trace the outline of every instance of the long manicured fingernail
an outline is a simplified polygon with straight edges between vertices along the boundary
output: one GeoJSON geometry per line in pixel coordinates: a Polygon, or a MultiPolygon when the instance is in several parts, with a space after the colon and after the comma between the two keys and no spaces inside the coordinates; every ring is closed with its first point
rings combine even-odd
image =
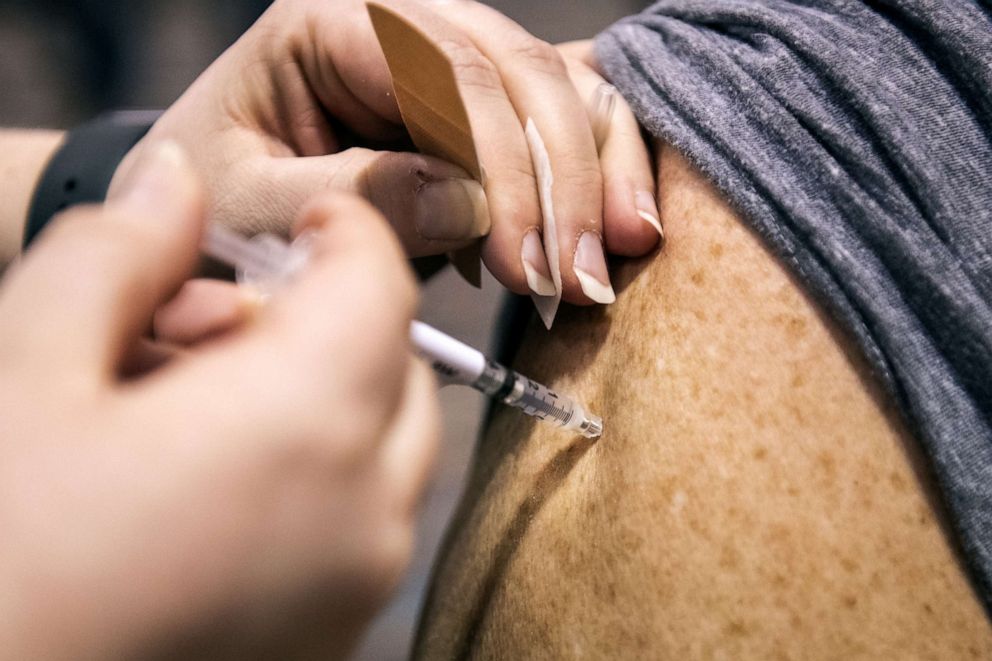
{"type": "Polygon", "coordinates": [[[556,290],[551,275],[541,238],[537,229],[532,229],[525,234],[522,242],[521,257],[522,265],[526,276],[528,287],[536,294],[542,296],[555,296],[556,290]]]}
{"type": "Polygon", "coordinates": [[[635,194],[635,206],[637,210],[637,214],[645,221],[651,225],[659,234],[663,242],[665,239],[665,233],[659,219],[659,215],[655,201],[654,195],[646,191],[640,191],[635,194]]]}
{"type": "Polygon", "coordinates": [[[168,211],[184,203],[190,190],[186,184],[185,173],[188,167],[188,162],[181,147],[173,141],[165,141],[150,146],[149,152],[135,164],[134,170],[128,173],[121,185],[119,193],[115,198],[114,202],[135,211],[133,218],[145,219],[150,215],[168,215],[168,211]]]}
{"type": "Polygon", "coordinates": [[[589,112],[592,120],[591,125],[597,149],[600,152],[608,136],[610,124],[613,116],[616,103],[617,92],[616,88],[608,83],[601,83],[594,92],[589,102],[589,112]]]}
{"type": "Polygon", "coordinates": [[[607,266],[601,240],[597,233],[589,231],[582,234],[579,240],[574,256],[573,269],[583,291],[589,298],[598,303],[605,304],[614,303],[616,296],[610,283],[607,266]]]}
{"type": "Polygon", "coordinates": [[[457,241],[482,237],[488,233],[490,226],[490,220],[487,200],[482,186],[476,181],[469,179],[449,179],[424,181],[417,190],[415,202],[414,219],[418,234],[425,239],[457,241]]]}

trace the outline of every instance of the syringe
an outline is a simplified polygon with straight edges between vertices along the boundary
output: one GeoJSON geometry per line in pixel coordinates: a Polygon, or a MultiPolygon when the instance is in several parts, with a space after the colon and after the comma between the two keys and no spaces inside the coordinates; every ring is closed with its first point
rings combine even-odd
{"type": "MultiPolygon", "coordinates": [[[[479,351],[416,319],[411,323],[410,338],[415,350],[447,384],[466,385],[521,410],[527,414],[569,431],[577,432],[588,438],[597,438],[604,432],[602,419],[590,413],[576,400],[559,394],[528,378],[487,358],[479,351]]],[[[215,222],[207,226],[201,247],[205,254],[234,268],[239,282],[259,287],[265,293],[271,293],[306,265],[308,251],[307,240],[298,240],[291,244],[271,234],[260,234],[250,239],[215,222]]]]}
{"type": "Polygon", "coordinates": [[[435,372],[448,382],[470,386],[487,395],[522,410],[527,414],[568,430],[577,432],[589,438],[599,437],[603,431],[603,421],[597,416],[589,414],[583,406],[573,399],[556,393],[539,383],[525,377],[514,371],[486,358],[481,352],[420,321],[413,321],[411,325],[411,341],[417,352],[430,363],[435,372]]]}

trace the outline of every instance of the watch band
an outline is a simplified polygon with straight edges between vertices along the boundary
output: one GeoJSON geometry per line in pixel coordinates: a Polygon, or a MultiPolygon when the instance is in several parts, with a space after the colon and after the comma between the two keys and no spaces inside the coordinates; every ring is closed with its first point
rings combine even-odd
{"type": "Polygon", "coordinates": [[[126,155],[148,131],[163,112],[157,111],[120,111],[105,114],[70,131],[63,144],[48,163],[33,195],[24,234],[23,247],[27,247],[56,213],[77,204],[103,201],[117,167],[126,155]]]}

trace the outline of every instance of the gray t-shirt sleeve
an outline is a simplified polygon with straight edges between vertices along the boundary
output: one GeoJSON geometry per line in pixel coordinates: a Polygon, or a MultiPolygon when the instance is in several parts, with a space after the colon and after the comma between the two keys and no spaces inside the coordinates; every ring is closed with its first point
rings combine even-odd
{"type": "Polygon", "coordinates": [[[626,98],[647,130],[678,147],[712,180],[784,262],[851,333],[896,400],[931,461],[978,590],[992,615],[992,181],[992,19],[988,7],[964,0],[900,1],[665,0],[611,27],[597,38],[597,53],[608,76],[626,98]]]}

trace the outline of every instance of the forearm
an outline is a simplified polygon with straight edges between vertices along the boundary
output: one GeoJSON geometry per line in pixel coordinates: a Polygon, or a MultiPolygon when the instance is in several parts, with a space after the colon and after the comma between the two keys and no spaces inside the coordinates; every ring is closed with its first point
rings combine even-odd
{"type": "Polygon", "coordinates": [[[19,252],[32,195],[44,169],[49,160],[62,141],[64,133],[60,131],[21,129],[0,129],[0,192],[2,199],[0,206],[0,271],[4,268],[19,252]]]}

